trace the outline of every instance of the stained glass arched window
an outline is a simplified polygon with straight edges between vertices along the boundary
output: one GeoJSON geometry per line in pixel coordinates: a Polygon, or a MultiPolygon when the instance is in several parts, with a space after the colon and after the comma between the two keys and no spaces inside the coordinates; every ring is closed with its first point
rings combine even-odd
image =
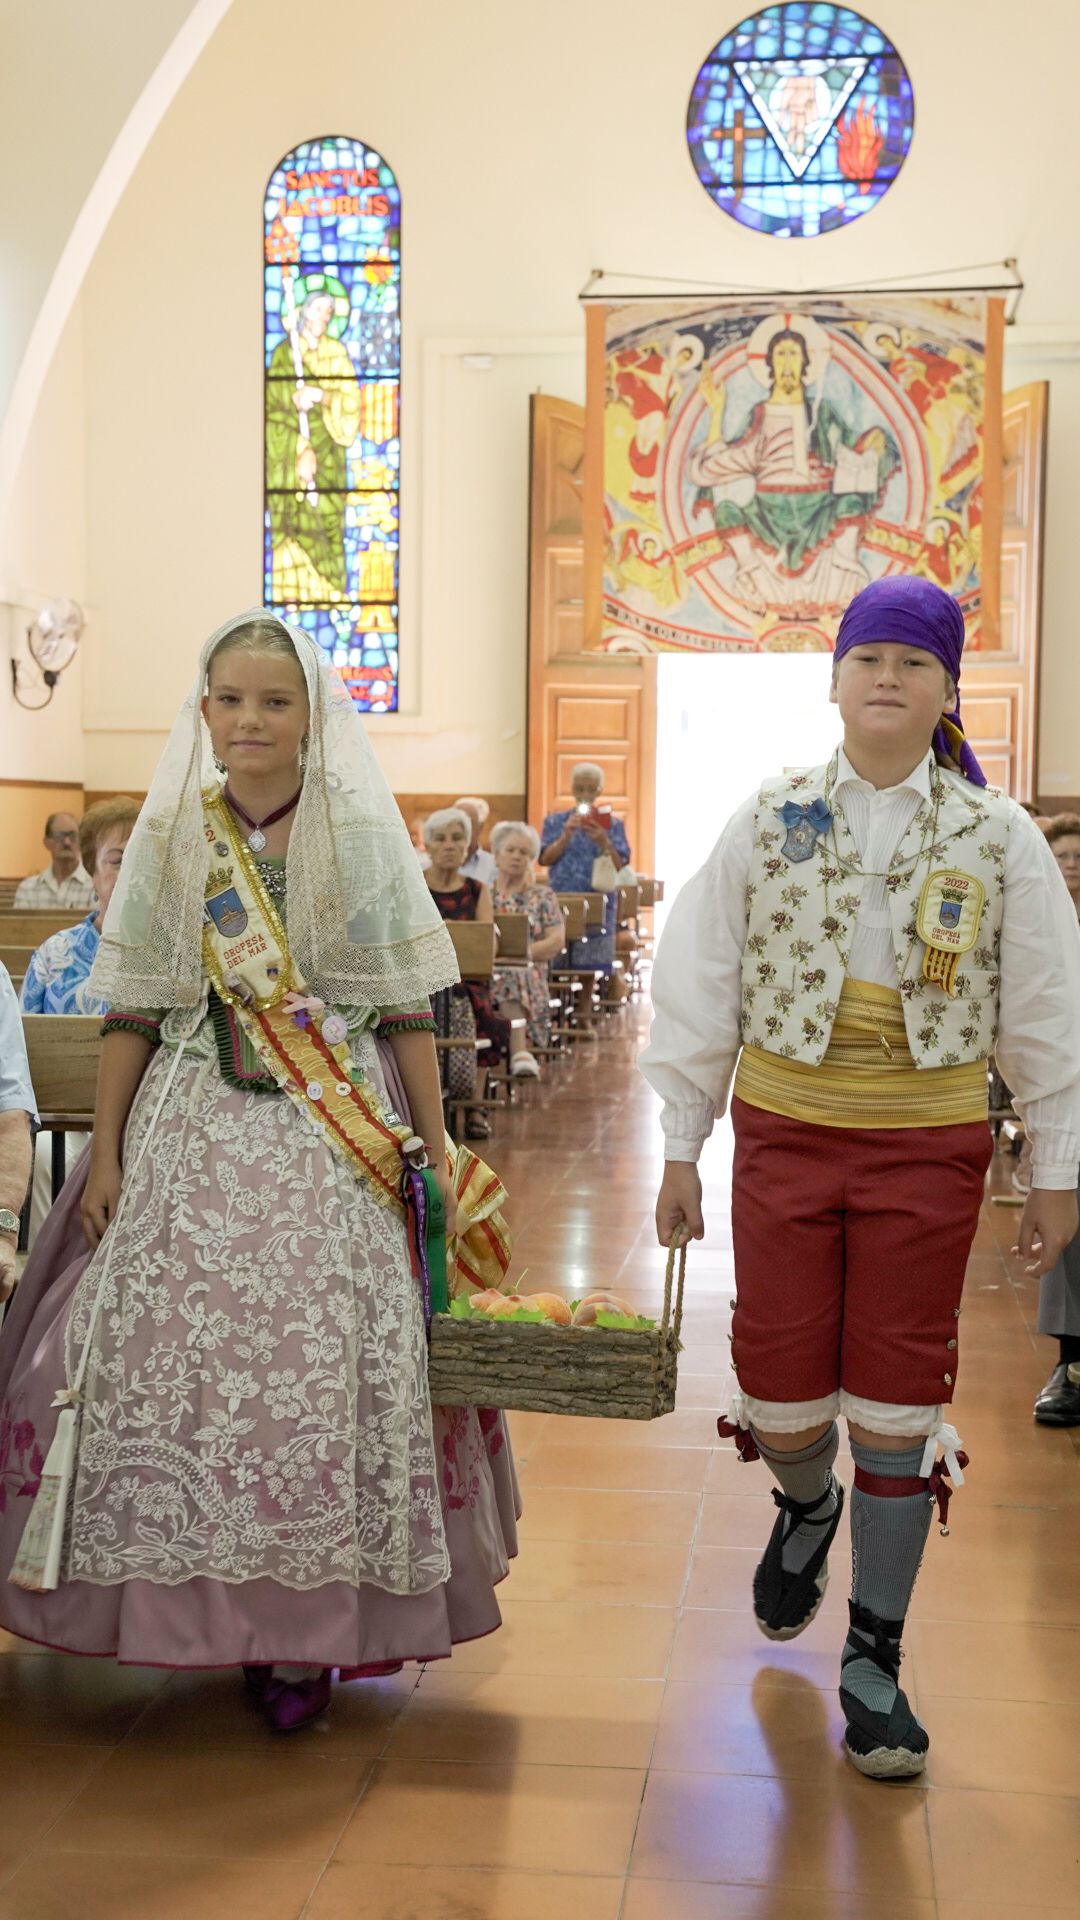
{"type": "Polygon", "coordinates": [[[696,76],[688,108],[687,137],[696,173],[716,204],[744,225],[780,238],[809,237],[830,231],[868,212],[898,176],[914,131],[912,83],[897,49],[880,29],[850,7],[813,0],[785,0],[744,19],[716,44],[696,76]]]}
{"type": "Polygon", "coordinates": [[[364,711],[393,712],[398,706],[398,631],[400,418],[400,191],[387,161],[359,139],[328,137],[304,143],[281,160],[268,182],[264,213],[265,435],[264,600],[308,630],[334,659],[364,711]]]}

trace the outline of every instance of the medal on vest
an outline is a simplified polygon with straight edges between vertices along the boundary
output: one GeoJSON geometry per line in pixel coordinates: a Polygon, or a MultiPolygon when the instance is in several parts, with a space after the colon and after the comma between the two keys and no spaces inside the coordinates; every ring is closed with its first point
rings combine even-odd
{"type": "Polygon", "coordinates": [[[789,801],[781,808],[774,809],[775,815],[788,830],[781,848],[781,855],[790,862],[797,864],[812,858],[819,840],[828,830],[832,823],[832,815],[823,799],[815,798],[808,806],[789,801]]]}
{"type": "Polygon", "coordinates": [[[960,957],[972,949],[977,941],[987,891],[979,879],[959,871],[937,870],[928,875],[920,897],[916,918],[917,935],[926,945],[923,967],[923,978],[931,983],[941,985],[950,996],[955,996],[955,977],[960,957]]]}

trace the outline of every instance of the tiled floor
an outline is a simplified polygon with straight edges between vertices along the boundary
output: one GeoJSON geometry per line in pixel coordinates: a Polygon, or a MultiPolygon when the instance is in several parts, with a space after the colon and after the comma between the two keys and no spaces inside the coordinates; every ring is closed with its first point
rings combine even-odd
{"type": "MultiPolygon", "coordinates": [[[[715,1438],[716,1381],[726,1362],[731,1266],[726,1157],[722,1141],[709,1151],[709,1241],[692,1250],[678,1412],[649,1428],[525,1415],[511,1419],[525,1500],[521,1555],[504,1590],[505,1628],[428,1671],[339,1689],[329,1720],[289,1741],[274,1740],[231,1675],[165,1675],[52,1656],[0,1638],[0,1920],[551,1920],[1051,1920],[1080,1915],[1080,1436],[1036,1430],[1029,1409],[1053,1356],[1032,1331],[1035,1292],[1007,1256],[1017,1214],[988,1205],[968,1273],[957,1418],[973,1463],[946,1541],[932,1535],[909,1634],[907,1680],[933,1736],[926,1782],[887,1787],[860,1779],[842,1760],[835,1683],[847,1582],[841,1553],[821,1616],[796,1644],[773,1647],[756,1635],[747,1604],[750,1575],[773,1514],[763,1468],[745,1468],[715,1438]]],[[[632,1069],[635,1016],[501,1118],[490,1156],[511,1187],[524,1284],[578,1290],[611,1279],[648,1309],[658,1302],[663,1263],[648,1222],[659,1163],[653,1102],[632,1069]]]]}

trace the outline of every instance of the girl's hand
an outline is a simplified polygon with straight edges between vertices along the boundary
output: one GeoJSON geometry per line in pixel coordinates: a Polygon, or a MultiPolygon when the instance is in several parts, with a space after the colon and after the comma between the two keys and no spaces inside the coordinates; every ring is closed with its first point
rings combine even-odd
{"type": "Polygon", "coordinates": [[[115,1217],[119,1202],[122,1179],[122,1171],[119,1159],[114,1156],[107,1159],[92,1159],[80,1209],[84,1233],[88,1244],[92,1250],[97,1248],[108,1226],[115,1217]]]}

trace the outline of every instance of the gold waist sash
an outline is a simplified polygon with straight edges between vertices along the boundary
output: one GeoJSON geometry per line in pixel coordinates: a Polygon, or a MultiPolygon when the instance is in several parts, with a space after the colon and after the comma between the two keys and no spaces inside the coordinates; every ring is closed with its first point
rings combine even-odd
{"type": "Polygon", "coordinates": [[[856,1128],[944,1127],[982,1121],[988,1117],[988,1093],[985,1061],[919,1070],[909,1049],[900,994],[872,983],[845,980],[826,1055],[819,1066],[782,1057],[754,1047],[743,1047],[732,1090],[745,1104],[817,1125],[856,1128]],[[892,1055],[888,1058],[881,1044],[883,1035],[892,1055]]]}

